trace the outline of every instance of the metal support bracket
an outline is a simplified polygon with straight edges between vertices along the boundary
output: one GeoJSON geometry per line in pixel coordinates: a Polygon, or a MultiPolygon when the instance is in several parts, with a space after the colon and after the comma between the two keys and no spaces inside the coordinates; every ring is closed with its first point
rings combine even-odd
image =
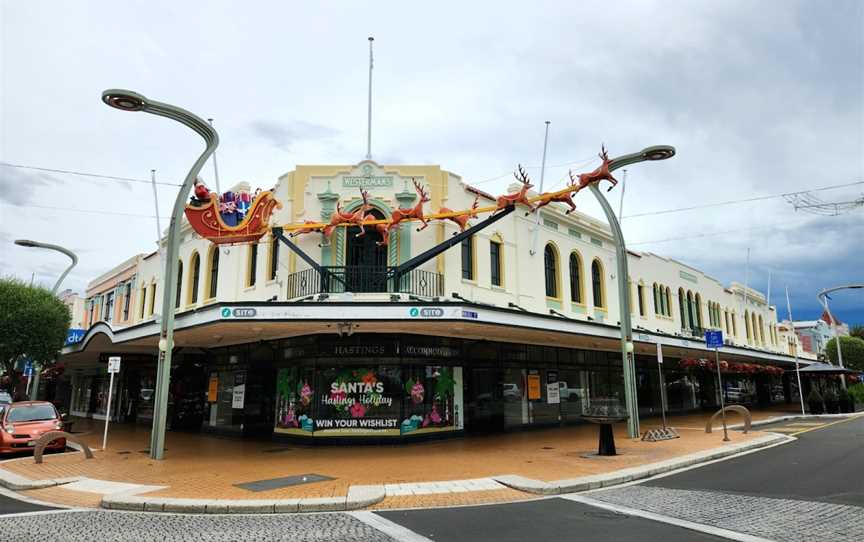
{"type": "Polygon", "coordinates": [[[330,274],[328,270],[321,266],[311,257],[304,251],[284,235],[282,226],[278,226],[271,229],[272,234],[274,238],[278,239],[297,255],[313,269],[319,274],[320,280],[322,285],[328,284],[328,278],[332,277],[342,283],[342,279],[334,275],[330,274]]]}

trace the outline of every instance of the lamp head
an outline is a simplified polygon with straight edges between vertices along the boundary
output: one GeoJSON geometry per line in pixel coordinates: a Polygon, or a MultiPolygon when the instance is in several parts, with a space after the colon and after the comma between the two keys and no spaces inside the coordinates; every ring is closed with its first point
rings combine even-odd
{"type": "Polygon", "coordinates": [[[658,146],[653,146],[643,149],[642,154],[645,160],[653,161],[669,159],[676,154],[675,148],[668,145],[656,145],[658,146]]]}
{"type": "Polygon", "coordinates": [[[103,91],[102,96],[103,102],[112,107],[125,111],[142,111],[147,107],[148,103],[147,99],[143,96],[135,92],[122,89],[111,89],[103,91]]]}
{"type": "Polygon", "coordinates": [[[31,247],[31,248],[40,246],[35,241],[24,239],[19,239],[14,241],[14,244],[24,247],[31,247]]]}

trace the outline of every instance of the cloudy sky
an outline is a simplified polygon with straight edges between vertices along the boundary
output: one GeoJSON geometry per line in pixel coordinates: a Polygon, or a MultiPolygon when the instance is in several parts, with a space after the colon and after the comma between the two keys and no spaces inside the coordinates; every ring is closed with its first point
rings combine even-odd
{"type": "MultiPolygon", "coordinates": [[[[623,225],[630,248],[673,257],[707,272],[723,282],[744,281],[746,254],[750,248],[749,284],[765,291],[771,273],[771,303],[778,302],[788,284],[796,320],[820,315],[815,295],[821,287],[864,281],[864,208],[838,216],[819,216],[793,208],[780,194],[843,185],[812,193],[827,203],[864,198],[864,3],[859,1],[501,2],[214,2],[61,2],[0,0],[0,215],[0,272],[51,285],[65,263],[62,257],[13,246],[12,239],[26,237],[72,247],[82,259],[66,284],[81,291],[89,280],[133,254],[154,249],[156,230],[150,185],[16,167],[9,164],[145,179],[157,169],[161,215],[168,215],[178,183],[201,148],[197,136],[171,121],[112,110],[99,101],[103,88],[128,88],[214,118],[221,137],[218,158],[223,185],[246,179],[251,185],[268,187],[297,164],[356,163],[365,156],[367,36],[376,36],[373,157],[381,163],[437,163],[488,192],[502,191],[515,164],[540,165],[545,120],[551,120],[546,186],[562,186],[568,165],[589,170],[602,141],[614,156],[659,143],[675,145],[679,154],[671,161],[633,165],[628,173],[623,225]],[[760,197],[764,199],[660,214],[656,212],[760,197]]],[[[836,295],[832,306],[842,320],[864,323],[864,291],[836,295]]],[[[599,209],[584,195],[576,204],[597,217],[599,209]]],[[[610,193],[616,209],[620,192],[610,193]]]]}

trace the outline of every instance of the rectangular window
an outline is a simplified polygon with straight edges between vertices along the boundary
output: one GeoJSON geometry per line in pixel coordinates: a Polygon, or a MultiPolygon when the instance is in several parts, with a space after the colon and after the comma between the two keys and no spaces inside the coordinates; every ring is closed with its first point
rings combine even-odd
{"type": "Polygon", "coordinates": [[[573,237],[579,239],[581,239],[581,233],[577,230],[573,228],[568,228],[568,234],[573,237]]]}
{"type": "Polygon", "coordinates": [[[112,321],[114,304],[114,292],[109,292],[106,296],[104,315],[104,319],[107,323],[112,321]]]}
{"type": "Polygon", "coordinates": [[[490,241],[490,256],[491,278],[491,284],[495,286],[501,286],[501,244],[495,241],[490,241]]]}
{"type": "Polygon", "coordinates": [[[258,242],[253,244],[249,245],[249,267],[247,277],[247,286],[251,287],[255,285],[256,281],[257,262],[258,248],[258,242]]]}
{"type": "Polygon", "coordinates": [[[473,265],[473,237],[470,237],[462,241],[461,246],[462,272],[462,278],[468,280],[474,280],[473,265]]]}
{"type": "Polygon", "coordinates": [[[555,222],[551,220],[544,218],[543,220],[543,224],[544,226],[552,229],[557,231],[558,229],[558,224],[555,222]]]}
{"type": "Polygon", "coordinates": [[[602,247],[603,245],[602,240],[598,239],[594,237],[591,237],[590,240],[591,243],[602,247]]]}
{"type": "Polygon", "coordinates": [[[129,321],[130,304],[131,296],[131,282],[126,284],[124,292],[124,296],[123,321],[129,321]]]}
{"type": "Polygon", "coordinates": [[[642,284],[637,285],[637,290],[638,300],[637,300],[639,307],[639,316],[645,316],[644,305],[644,290],[642,284]]]}

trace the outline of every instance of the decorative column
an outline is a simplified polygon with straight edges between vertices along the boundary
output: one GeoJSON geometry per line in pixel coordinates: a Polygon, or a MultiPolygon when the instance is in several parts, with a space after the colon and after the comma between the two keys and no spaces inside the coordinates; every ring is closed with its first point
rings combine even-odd
{"type": "MultiPolygon", "coordinates": [[[[328,222],[335,211],[337,201],[339,200],[340,196],[331,190],[331,183],[328,179],[327,189],[323,192],[316,195],[321,203],[321,218],[322,222],[328,222]]],[[[325,240],[321,248],[321,266],[327,266],[333,265],[333,249],[325,240]]]]}

